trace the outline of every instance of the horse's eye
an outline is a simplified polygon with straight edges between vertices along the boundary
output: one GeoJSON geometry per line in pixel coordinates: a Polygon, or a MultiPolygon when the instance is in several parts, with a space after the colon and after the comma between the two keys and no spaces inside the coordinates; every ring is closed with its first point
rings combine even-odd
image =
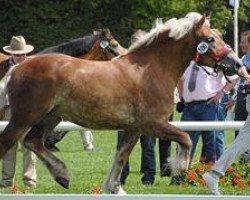
{"type": "Polygon", "coordinates": [[[207,42],[210,43],[214,42],[214,38],[213,37],[209,37],[208,39],[207,37],[207,42]]]}
{"type": "Polygon", "coordinates": [[[113,48],[117,48],[118,46],[118,44],[113,44],[111,45],[113,48]]]}

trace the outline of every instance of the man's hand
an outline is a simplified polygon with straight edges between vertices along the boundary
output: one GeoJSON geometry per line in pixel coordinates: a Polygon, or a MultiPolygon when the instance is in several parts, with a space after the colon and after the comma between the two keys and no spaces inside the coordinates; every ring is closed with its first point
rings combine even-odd
{"type": "Polygon", "coordinates": [[[208,104],[211,103],[215,103],[216,104],[221,100],[224,95],[224,93],[222,89],[221,91],[219,91],[209,100],[208,104]]]}
{"type": "Polygon", "coordinates": [[[233,107],[235,103],[235,100],[231,99],[227,102],[225,109],[227,110],[231,110],[233,107]]]}

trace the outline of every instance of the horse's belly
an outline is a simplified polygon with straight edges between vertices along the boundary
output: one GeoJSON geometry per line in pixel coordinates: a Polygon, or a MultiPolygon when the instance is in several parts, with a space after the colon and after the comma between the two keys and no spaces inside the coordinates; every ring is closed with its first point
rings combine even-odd
{"type": "Polygon", "coordinates": [[[98,106],[90,108],[89,106],[85,107],[86,106],[79,106],[79,103],[78,105],[70,108],[63,111],[63,119],[80,125],[84,127],[100,129],[114,129],[131,126],[134,126],[135,120],[134,116],[131,113],[127,107],[112,107],[108,106],[98,107],[98,106]]]}

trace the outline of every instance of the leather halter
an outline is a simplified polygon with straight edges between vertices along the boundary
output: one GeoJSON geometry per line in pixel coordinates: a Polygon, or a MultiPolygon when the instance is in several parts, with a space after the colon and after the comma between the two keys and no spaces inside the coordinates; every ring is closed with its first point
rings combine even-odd
{"type": "MultiPolygon", "coordinates": [[[[208,51],[208,56],[209,56],[214,60],[216,61],[215,67],[212,69],[214,69],[214,73],[218,74],[218,71],[222,70],[223,74],[228,82],[232,82],[227,78],[227,71],[232,71],[237,74],[237,70],[235,66],[229,67],[228,66],[228,65],[223,63],[224,59],[225,59],[227,54],[232,50],[230,46],[226,44],[221,47],[217,52],[212,52],[207,50],[209,50],[209,43],[203,41],[197,45],[197,49],[195,54],[192,60],[197,63],[199,63],[201,55],[203,55],[207,53],[208,51]],[[200,51],[199,47],[203,45],[201,44],[204,43],[204,48],[202,47],[200,51]],[[205,51],[202,51],[203,50],[205,51]]],[[[212,74],[208,72],[202,67],[208,75],[212,75],[212,74]]]]}
{"type": "MultiPolygon", "coordinates": [[[[217,63],[218,62],[224,58],[231,50],[231,47],[228,45],[227,44],[223,45],[217,52],[209,52],[209,56],[214,59],[217,63]]],[[[197,64],[200,60],[200,56],[207,53],[209,51],[207,50],[206,52],[202,53],[197,50],[195,55],[193,59],[197,64]]],[[[209,44],[208,45],[209,47],[209,44]]]]}

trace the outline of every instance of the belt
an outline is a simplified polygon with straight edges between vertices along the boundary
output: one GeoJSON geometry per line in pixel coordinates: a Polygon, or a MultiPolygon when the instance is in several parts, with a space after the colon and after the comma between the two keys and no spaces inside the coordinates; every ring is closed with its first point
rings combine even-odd
{"type": "Polygon", "coordinates": [[[209,102],[212,98],[208,98],[210,99],[202,100],[196,100],[189,102],[185,103],[185,105],[198,104],[205,103],[209,102]]]}
{"type": "Polygon", "coordinates": [[[246,97],[248,93],[247,94],[244,90],[244,92],[239,92],[238,90],[237,95],[237,96],[246,97]]]}

